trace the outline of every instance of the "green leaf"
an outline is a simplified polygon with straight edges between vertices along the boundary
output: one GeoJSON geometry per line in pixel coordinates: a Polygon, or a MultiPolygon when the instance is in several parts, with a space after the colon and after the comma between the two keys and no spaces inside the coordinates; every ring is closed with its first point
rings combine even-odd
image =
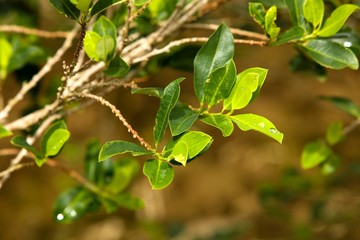
{"type": "Polygon", "coordinates": [[[230,93],[236,79],[236,68],[235,64],[233,60],[232,60],[224,66],[214,70],[210,75],[209,79],[205,81],[204,100],[208,105],[208,108],[210,108],[218,103],[228,97],[230,93]]]}
{"type": "Polygon", "coordinates": [[[150,88],[142,88],[132,89],[131,92],[133,94],[144,94],[150,96],[158,97],[159,98],[163,95],[164,91],[162,88],[148,87],[150,88]]]}
{"type": "Polygon", "coordinates": [[[169,160],[175,158],[175,161],[179,162],[185,166],[187,160],[190,159],[194,158],[203,152],[203,150],[208,148],[208,147],[212,142],[213,141],[212,137],[202,132],[198,131],[190,131],[181,136],[175,143],[172,150],[171,154],[168,157],[169,160]]]}
{"type": "Polygon", "coordinates": [[[343,124],[340,122],[333,122],[327,129],[326,136],[326,140],[329,145],[332,146],[344,139],[343,130],[343,124]]]}
{"type": "Polygon", "coordinates": [[[2,80],[6,78],[8,71],[10,60],[13,54],[13,50],[11,44],[4,38],[0,37],[0,50],[1,48],[0,55],[0,80],[2,80]]]}
{"type": "Polygon", "coordinates": [[[128,193],[122,193],[115,198],[118,205],[130,210],[136,210],[140,209],[144,207],[144,203],[143,200],[128,193]]]}
{"type": "Polygon", "coordinates": [[[276,25],[275,21],[277,17],[277,7],[275,6],[271,6],[267,11],[265,17],[265,30],[268,35],[269,35],[270,39],[272,42],[276,41],[276,39],[278,35],[280,32],[280,28],[276,25]]]}
{"type": "Polygon", "coordinates": [[[139,164],[135,159],[131,158],[124,158],[117,161],[114,164],[114,170],[111,182],[108,184],[106,184],[105,189],[109,192],[114,194],[118,194],[125,190],[137,174],[138,173],[140,168],[139,164]]]}
{"type": "Polygon", "coordinates": [[[109,36],[115,41],[116,41],[117,31],[116,27],[107,17],[103,16],[101,16],[94,24],[92,30],[93,31],[97,33],[98,35],[102,37],[109,36]]]}
{"type": "Polygon", "coordinates": [[[358,69],[358,64],[359,66],[358,60],[355,54],[349,49],[337,43],[327,40],[313,39],[315,40],[310,40],[304,44],[301,48],[303,52],[314,60],[321,65],[328,68],[337,69],[342,69],[346,67],[353,69],[358,69]]]}
{"type": "Polygon", "coordinates": [[[96,211],[99,207],[99,203],[96,199],[95,195],[88,191],[82,187],[75,187],[67,190],[62,193],[56,200],[54,204],[53,210],[53,214],[54,218],[57,222],[66,223],[70,223],[80,218],[86,214],[86,213],[96,211]]]}
{"type": "Polygon", "coordinates": [[[171,111],[177,102],[180,94],[180,82],[184,80],[184,78],[179,78],[170,83],[164,90],[164,92],[160,100],[160,107],[158,111],[156,116],[154,129],[153,131],[153,135],[155,142],[156,148],[162,139],[165,133],[167,125],[169,120],[169,116],[171,111]]]}
{"type": "Polygon", "coordinates": [[[285,0],[285,2],[289,11],[292,22],[295,26],[299,26],[305,28],[303,29],[307,29],[307,23],[305,20],[303,10],[304,0],[285,0]]]}
{"type": "Polygon", "coordinates": [[[150,0],[134,0],[135,7],[136,6],[141,6],[148,2],[150,0]]]}
{"type": "MultiPolygon", "coordinates": [[[[152,0],[148,8],[152,16],[158,20],[164,20],[168,18],[176,8],[176,7],[178,0],[156,0],[152,0]]],[[[140,1],[142,0],[138,0],[140,1]]]]}
{"type": "Polygon", "coordinates": [[[114,53],[115,49],[115,41],[109,36],[103,36],[96,45],[96,54],[99,58],[100,59],[105,61],[114,53]]]}
{"type": "Polygon", "coordinates": [[[318,141],[311,142],[305,145],[301,157],[301,165],[303,169],[307,169],[312,168],[318,165],[326,160],[331,154],[332,153],[330,148],[322,141],[320,140],[316,140],[318,141]]]}
{"type": "Polygon", "coordinates": [[[77,20],[80,14],[79,8],[78,10],[75,6],[75,5],[72,4],[71,1],[67,0],[49,0],[49,1],[57,11],[69,18],[76,20],[77,20]]]}
{"type": "Polygon", "coordinates": [[[98,157],[101,147],[100,143],[96,140],[92,140],[87,144],[85,153],[84,166],[84,174],[85,176],[90,182],[97,183],[99,173],[100,169],[99,168],[98,157]]]}
{"type": "Polygon", "coordinates": [[[172,136],[175,136],[180,134],[186,131],[191,128],[191,127],[198,117],[199,113],[189,108],[187,105],[178,103],[174,107],[171,111],[169,117],[169,123],[170,129],[172,136]]]}
{"type": "Polygon", "coordinates": [[[324,37],[328,37],[333,35],[337,33],[343,26],[350,15],[355,11],[360,9],[360,7],[355,5],[349,4],[343,4],[337,8],[333,11],[329,18],[327,18],[323,26],[317,35],[324,37]]]}
{"type": "Polygon", "coordinates": [[[321,24],[323,19],[325,8],[323,0],[305,0],[303,7],[303,11],[305,19],[313,25],[314,29],[317,29],[321,24]]]}
{"type": "Polygon", "coordinates": [[[295,26],[280,35],[279,36],[276,42],[275,42],[270,45],[275,46],[277,46],[288,43],[295,42],[302,39],[305,35],[306,34],[305,30],[301,27],[297,26],[295,26]]]}
{"type": "Polygon", "coordinates": [[[256,67],[257,68],[250,68],[245,70],[237,75],[236,81],[228,98],[224,100],[224,109],[228,110],[232,110],[241,109],[248,105],[258,95],[263,84],[266,78],[267,72],[269,70],[265,69],[256,67]]]}
{"type": "Polygon", "coordinates": [[[265,18],[266,12],[264,7],[262,3],[253,2],[249,2],[249,13],[252,18],[263,28],[265,29],[265,18]]]}
{"type": "Polygon", "coordinates": [[[97,55],[96,47],[101,38],[101,36],[95,32],[93,31],[87,31],[84,40],[84,49],[89,58],[94,60],[95,61],[99,61],[100,59],[98,53],[97,55]]]}
{"type": "Polygon", "coordinates": [[[216,69],[223,66],[233,57],[234,53],[234,39],[232,34],[227,25],[221,24],[215,32],[211,35],[209,39],[202,47],[197,54],[194,60],[194,82],[195,92],[197,97],[202,105],[204,101],[204,92],[205,84],[206,80],[210,77],[211,72],[216,69]]]}
{"type": "Polygon", "coordinates": [[[150,159],[152,160],[147,160],[144,165],[143,170],[144,175],[147,176],[152,187],[152,189],[157,190],[162,189],[166,187],[173,181],[174,175],[174,171],[172,167],[172,166],[165,162],[157,159],[150,159]]]}
{"type": "Polygon", "coordinates": [[[56,129],[48,139],[46,139],[46,148],[45,153],[44,151],[46,157],[52,157],[57,155],[60,151],[70,136],[70,132],[68,130],[64,129],[56,129]]]}
{"type": "Polygon", "coordinates": [[[340,158],[336,154],[332,153],[328,158],[326,161],[321,164],[321,173],[325,175],[329,175],[335,172],[340,162],[340,158]]]}
{"type": "Polygon", "coordinates": [[[8,130],[4,127],[0,125],[0,139],[3,138],[13,135],[13,134],[12,132],[8,130]]]}
{"type": "Polygon", "coordinates": [[[125,141],[120,140],[116,140],[114,141],[110,141],[105,143],[102,147],[99,154],[99,161],[103,161],[108,159],[116,155],[127,153],[131,153],[134,156],[138,156],[142,155],[151,154],[152,153],[143,147],[133,143],[125,141]]]}
{"type": "Polygon", "coordinates": [[[351,100],[347,98],[341,97],[329,96],[325,96],[327,97],[322,97],[321,99],[328,101],[333,104],[338,108],[342,110],[356,118],[360,118],[360,107],[357,105],[351,100]]]}
{"type": "Polygon", "coordinates": [[[130,66],[118,55],[116,55],[114,59],[112,59],[104,72],[107,75],[113,77],[121,77],[125,75],[130,69],[130,66]]]}
{"type": "Polygon", "coordinates": [[[279,132],[273,124],[267,119],[261,116],[253,114],[238,114],[240,115],[230,116],[230,117],[233,122],[237,124],[238,127],[243,131],[253,130],[258,131],[274,139],[280,143],[282,143],[283,137],[283,133],[279,132]]]}
{"type": "Polygon", "coordinates": [[[230,136],[233,131],[234,127],[232,122],[229,116],[220,114],[210,114],[200,119],[203,122],[207,124],[215,127],[221,130],[222,133],[224,137],[226,137],[230,136]]]}
{"type": "Polygon", "coordinates": [[[40,59],[45,56],[45,52],[43,48],[39,47],[40,46],[33,45],[27,41],[23,41],[22,39],[18,38],[13,38],[11,42],[13,50],[13,54],[10,60],[8,68],[8,71],[14,71],[19,69],[23,67],[28,63],[33,63],[37,60],[35,59],[40,59]]]}
{"type": "Polygon", "coordinates": [[[80,10],[82,12],[87,12],[89,9],[90,3],[91,5],[92,0],[79,0],[76,6],[76,8],[80,10]]]}
{"type": "Polygon", "coordinates": [[[127,0],[98,0],[93,6],[90,11],[90,15],[93,16],[107,9],[112,6],[123,3],[123,2],[127,2],[127,0]]]}
{"type": "Polygon", "coordinates": [[[68,139],[70,135],[70,133],[69,133],[62,132],[56,133],[56,131],[61,130],[67,130],[66,123],[62,120],[53,123],[44,133],[41,140],[41,151],[44,155],[49,156],[54,156],[50,154],[47,153],[56,153],[53,155],[57,155],[56,150],[60,150],[62,146],[68,139]],[[61,143],[63,144],[58,145],[56,137],[59,137],[59,141],[63,141],[65,140],[66,141],[61,143]]]}
{"type": "Polygon", "coordinates": [[[11,139],[11,144],[15,146],[23,148],[30,152],[34,154],[35,157],[41,159],[45,157],[45,156],[34,147],[27,143],[26,138],[27,137],[21,136],[16,136],[11,139]]]}

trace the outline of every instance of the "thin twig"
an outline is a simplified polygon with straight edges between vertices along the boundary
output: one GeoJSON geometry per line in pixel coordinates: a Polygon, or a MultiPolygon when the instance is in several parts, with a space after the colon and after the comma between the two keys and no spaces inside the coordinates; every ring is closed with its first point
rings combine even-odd
{"type": "Polygon", "coordinates": [[[49,58],[47,62],[39,72],[35,75],[33,77],[30,81],[22,85],[22,87],[15,97],[10,100],[5,107],[0,113],[0,121],[8,117],[9,113],[17,103],[18,103],[23,99],[27,92],[29,92],[32,88],[36,86],[39,81],[49,72],[50,72],[54,65],[59,61],[66,51],[67,50],[71,47],[73,39],[74,39],[79,28],[77,24],[74,28],[68,35],[61,48],[58,49],[56,53],[53,57],[49,58]]]}
{"type": "MultiPolygon", "coordinates": [[[[260,39],[258,40],[268,41],[268,39],[265,35],[258,33],[244,30],[235,28],[230,28],[230,31],[235,35],[243,36],[251,38],[260,39]]],[[[187,24],[183,25],[184,28],[195,29],[202,29],[215,30],[219,27],[218,26],[217,24],[209,24],[197,23],[193,23],[191,24],[187,24]]]]}
{"type": "Polygon", "coordinates": [[[9,175],[15,171],[19,170],[25,167],[27,167],[34,166],[34,162],[29,162],[27,163],[22,163],[16,164],[11,166],[5,170],[0,172],[0,179],[5,177],[9,175]]]}
{"type": "Polygon", "coordinates": [[[29,28],[21,26],[15,25],[1,25],[0,28],[0,32],[18,33],[30,35],[34,35],[45,38],[66,38],[69,34],[69,32],[60,31],[56,31],[54,32],[36,29],[29,28]]]}
{"type": "Polygon", "coordinates": [[[103,98],[99,96],[87,93],[82,93],[84,94],[74,94],[77,96],[83,98],[87,98],[92,99],[111,109],[112,113],[114,113],[123,124],[128,130],[128,132],[132,134],[133,138],[137,138],[141,145],[143,145],[146,149],[151,150],[151,146],[141,137],[139,136],[138,132],[133,129],[132,127],[126,120],[118,109],[108,101],[103,98]]]}

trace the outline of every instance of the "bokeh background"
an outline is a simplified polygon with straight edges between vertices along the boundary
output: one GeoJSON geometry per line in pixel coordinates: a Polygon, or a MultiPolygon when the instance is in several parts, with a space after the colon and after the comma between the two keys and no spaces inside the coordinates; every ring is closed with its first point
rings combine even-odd
{"type": "MultiPolygon", "coordinates": [[[[185,167],[175,167],[175,179],[169,187],[160,191],[153,191],[144,175],[140,174],[130,189],[134,194],[143,198],[145,202],[145,208],[136,212],[121,210],[109,215],[103,210],[95,214],[90,214],[72,224],[56,224],[52,218],[52,205],[58,194],[68,187],[78,184],[63,173],[45,166],[41,168],[32,167],[15,172],[0,191],[0,240],[35,240],[39,239],[60,240],[66,239],[81,240],[152,239],[233,239],[263,240],[320,239],[360,239],[360,187],[358,183],[360,179],[360,129],[353,130],[346,140],[335,147],[335,151],[341,156],[341,163],[335,174],[328,176],[321,175],[319,169],[305,170],[300,169],[300,158],[303,145],[312,140],[324,136],[327,126],[336,120],[348,124],[354,119],[328,103],[320,100],[319,96],[344,96],[360,104],[360,72],[347,69],[339,71],[327,70],[327,77],[320,77],[312,71],[293,71],[290,63],[298,53],[292,46],[268,47],[237,45],[235,58],[238,71],[255,66],[269,69],[268,77],[257,100],[241,111],[267,116],[285,135],[283,145],[256,132],[243,132],[237,129],[231,137],[223,138],[218,130],[198,122],[193,127],[212,135],[215,139],[212,147],[208,152],[185,167]]],[[[96,138],[103,142],[118,139],[131,140],[131,136],[107,108],[95,104],[68,117],[67,121],[72,137],[57,159],[81,172],[85,146],[89,139],[96,138]]],[[[16,23],[48,30],[69,30],[72,24],[52,9],[47,0],[32,1],[0,1],[1,24],[16,23]]],[[[119,108],[129,122],[146,139],[151,139],[154,119],[158,106],[158,99],[140,95],[131,95],[128,89],[119,89],[105,97],[119,108]]],[[[234,0],[204,18],[205,22],[217,23],[224,22],[231,26],[261,32],[247,14],[246,1],[234,0]]],[[[181,101],[195,103],[191,72],[175,69],[164,65],[152,74],[143,86],[164,86],[180,76],[187,77],[182,84],[181,101]]],[[[22,79],[31,76],[39,67],[35,64],[30,64],[25,72],[12,73],[3,85],[5,99],[11,98],[20,88],[22,79]]],[[[52,76],[48,76],[33,95],[28,97],[28,102],[39,101],[49,95],[49,86],[62,72],[60,64],[52,76]]],[[[61,40],[43,40],[39,41],[51,55],[61,44],[61,40]]],[[[185,30],[179,36],[207,36],[212,32],[206,31],[185,30]]],[[[279,25],[286,25],[288,17],[286,11],[280,11],[279,25]]],[[[359,14],[355,14],[349,23],[359,31],[359,14]]],[[[9,165],[9,157],[0,159],[1,171],[9,165]]],[[[2,146],[7,146],[6,141],[1,141],[2,146]]]]}

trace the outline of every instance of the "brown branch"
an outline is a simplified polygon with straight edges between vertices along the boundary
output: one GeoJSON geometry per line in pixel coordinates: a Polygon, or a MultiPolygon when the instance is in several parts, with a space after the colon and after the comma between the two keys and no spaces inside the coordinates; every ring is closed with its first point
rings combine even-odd
{"type": "Polygon", "coordinates": [[[1,25],[0,28],[0,32],[19,33],[21,34],[34,35],[45,38],[66,38],[69,34],[71,32],[57,31],[53,32],[36,29],[29,28],[21,26],[15,25],[1,25]]]}

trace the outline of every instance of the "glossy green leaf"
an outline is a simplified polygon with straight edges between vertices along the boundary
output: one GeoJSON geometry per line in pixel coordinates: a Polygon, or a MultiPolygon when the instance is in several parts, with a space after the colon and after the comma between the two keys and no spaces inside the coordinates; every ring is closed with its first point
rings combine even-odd
{"type": "MultiPolygon", "coordinates": [[[[45,154],[49,151],[52,152],[50,151],[50,147],[48,144],[49,140],[51,141],[50,145],[52,145],[53,142],[56,146],[56,139],[54,139],[52,138],[52,134],[53,136],[57,130],[65,130],[67,129],[66,124],[63,120],[59,120],[61,121],[57,121],[50,125],[46,131],[44,133],[41,140],[41,152],[45,154]],[[50,140],[51,138],[53,139],[52,140],[50,140]]],[[[61,132],[60,135],[63,134],[61,132]]],[[[63,133],[65,134],[66,136],[66,133],[63,133]]],[[[57,133],[56,136],[58,135],[57,133]]],[[[46,155],[49,156],[51,155],[46,155]]]]}
{"type": "Polygon", "coordinates": [[[239,128],[243,131],[253,130],[258,131],[274,139],[280,143],[282,143],[283,137],[283,133],[277,130],[275,126],[269,120],[264,117],[254,114],[238,114],[240,115],[230,116],[230,117],[233,122],[236,123],[239,128]]]}
{"type": "Polygon", "coordinates": [[[24,41],[20,38],[13,38],[11,42],[13,50],[13,54],[10,60],[8,67],[8,71],[14,71],[20,69],[26,65],[27,63],[31,63],[35,61],[36,59],[40,59],[45,56],[45,52],[43,48],[39,47],[40,46],[33,45],[27,41],[24,41]]]}
{"type": "Polygon", "coordinates": [[[202,47],[197,54],[194,60],[194,82],[195,92],[197,97],[201,104],[204,102],[204,95],[205,81],[209,78],[212,71],[218,68],[223,66],[233,57],[234,53],[234,39],[232,34],[227,25],[221,24],[215,32],[211,35],[209,39],[202,47]]]}
{"type": "Polygon", "coordinates": [[[150,159],[152,160],[147,160],[144,165],[143,170],[144,175],[147,176],[150,183],[152,187],[152,189],[157,190],[162,189],[166,187],[173,181],[174,175],[174,171],[172,167],[172,166],[165,162],[157,159],[150,159]]]}
{"type": "Polygon", "coordinates": [[[271,6],[267,11],[265,17],[265,30],[268,35],[269,35],[271,42],[276,41],[276,39],[280,32],[280,28],[276,25],[275,21],[277,18],[277,7],[275,6],[271,6]]]}
{"type": "Polygon", "coordinates": [[[136,159],[130,158],[124,158],[119,160],[114,163],[114,170],[112,178],[110,183],[105,186],[105,189],[109,192],[113,193],[114,194],[118,194],[125,190],[129,185],[139,171],[140,167],[138,162],[136,159]]]}
{"type": "Polygon", "coordinates": [[[232,60],[224,66],[214,70],[210,75],[209,79],[205,81],[204,98],[204,102],[208,104],[208,108],[210,108],[218,103],[228,97],[235,82],[236,78],[236,68],[235,64],[233,60],[232,60]]]}
{"type": "Polygon", "coordinates": [[[116,41],[117,31],[116,27],[107,17],[103,16],[101,16],[94,24],[92,30],[93,31],[97,33],[98,35],[102,37],[109,36],[115,41],[116,41]]]}
{"type": "Polygon", "coordinates": [[[46,139],[46,145],[45,156],[48,157],[56,156],[60,151],[64,145],[70,137],[70,133],[68,130],[64,129],[56,129],[48,139],[46,139]]]}
{"type": "Polygon", "coordinates": [[[344,139],[343,128],[343,124],[340,122],[333,122],[327,129],[326,136],[326,140],[329,145],[331,146],[336,144],[342,140],[344,139]]]}
{"type": "Polygon", "coordinates": [[[334,173],[336,170],[340,162],[340,158],[336,154],[332,153],[328,158],[326,161],[321,164],[321,173],[325,175],[329,175],[334,173]]]}
{"type": "Polygon", "coordinates": [[[97,45],[101,38],[101,36],[95,32],[93,31],[87,31],[84,40],[84,49],[89,58],[94,60],[95,61],[99,61],[100,59],[97,53],[96,48],[97,45]]]}
{"type": "Polygon", "coordinates": [[[99,203],[96,199],[95,195],[82,187],[75,187],[67,190],[62,193],[56,200],[54,204],[53,210],[53,214],[54,218],[57,222],[66,223],[70,223],[80,218],[86,214],[90,212],[96,211],[99,207],[99,203]]]}
{"type": "Polygon", "coordinates": [[[80,12],[73,3],[72,4],[70,0],[49,0],[49,1],[57,11],[69,18],[76,20],[77,20],[80,14],[80,12]]]}
{"type": "Polygon", "coordinates": [[[299,26],[305,28],[303,29],[307,29],[307,25],[306,21],[304,17],[303,9],[304,1],[306,0],[285,0],[285,2],[289,11],[292,22],[295,26],[299,26]]]}
{"type": "Polygon", "coordinates": [[[302,39],[305,35],[306,34],[305,30],[301,27],[297,26],[295,26],[280,35],[279,36],[276,42],[275,42],[270,45],[275,46],[281,45],[283,44],[295,42],[302,39]]]}
{"type": "Polygon", "coordinates": [[[148,0],[134,0],[135,7],[136,6],[141,6],[150,1],[148,0]]]}
{"type": "Polygon", "coordinates": [[[162,88],[148,87],[150,88],[142,88],[132,89],[131,92],[133,94],[144,94],[150,96],[158,97],[159,98],[163,95],[164,91],[162,88]]]}
{"type": "Polygon", "coordinates": [[[45,156],[34,147],[27,143],[26,138],[27,137],[21,136],[16,136],[11,139],[11,144],[15,146],[23,148],[30,152],[34,154],[34,156],[40,159],[44,158],[45,156]]]}
{"type": "Polygon", "coordinates": [[[157,147],[164,135],[167,127],[171,110],[173,109],[177,102],[180,94],[180,82],[184,80],[184,78],[179,78],[170,83],[164,90],[164,92],[160,100],[160,107],[158,111],[156,116],[154,129],[153,131],[153,135],[155,143],[157,147]]]}
{"type": "Polygon", "coordinates": [[[226,137],[230,136],[233,131],[234,128],[233,123],[229,117],[230,116],[219,114],[210,114],[200,119],[203,122],[207,124],[215,127],[219,129],[222,133],[224,137],[226,137]]]}
{"type": "Polygon", "coordinates": [[[116,202],[118,205],[130,210],[136,210],[140,209],[144,207],[144,203],[143,200],[128,193],[123,193],[115,197],[116,201],[116,202]]]}
{"type": "Polygon", "coordinates": [[[6,78],[8,71],[10,60],[13,54],[13,50],[11,44],[4,38],[0,37],[0,50],[1,48],[0,55],[0,80],[2,80],[6,78]]]}
{"type": "Polygon", "coordinates": [[[336,106],[338,108],[342,110],[356,118],[360,118],[360,107],[351,100],[347,98],[342,97],[328,96],[326,97],[322,97],[322,99],[330,102],[336,106]]]}
{"type": "Polygon", "coordinates": [[[99,58],[100,59],[106,61],[112,54],[115,50],[115,41],[109,36],[103,36],[96,45],[96,53],[99,58]]]}
{"type": "Polygon", "coordinates": [[[245,70],[237,75],[235,85],[234,85],[230,94],[228,98],[224,100],[224,109],[228,110],[232,110],[241,109],[248,105],[259,93],[262,86],[266,78],[267,73],[267,69],[260,68],[256,67],[257,68],[250,68],[245,70]]]}
{"type": "Polygon", "coordinates": [[[0,139],[3,138],[13,135],[13,134],[12,132],[8,130],[4,127],[0,125],[0,139]]]}
{"type": "Polygon", "coordinates": [[[327,40],[313,39],[315,40],[310,40],[304,44],[301,48],[303,52],[314,60],[321,65],[328,68],[337,69],[342,69],[346,67],[353,69],[358,69],[358,64],[359,66],[358,60],[355,54],[349,49],[337,43],[327,40]]]}
{"type": "Polygon", "coordinates": [[[343,4],[334,10],[330,16],[325,22],[323,26],[319,32],[318,31],[318,35],[323,37],[327,37],[331,36],[335,34],[342,28],[346,21],[353,12],[360,9],[360,7],[355,5],[349,4],[343,4]]]}
{"type": "Polygon", "coordinates": [[[325,8],[323,0],[305,0],[303,7],[303,11],[305,19],[313,25],[314,29],[316,29],[321,25],[324,15],[325,8]]]}
{"type": "Polygon", "coordinates": [[[105,74],[112,77],[121,77],[125,75],[130,70],[130,66],[118,55],[114,58],[112,59],[107,67],[104,71],[105,74]]]}
{"type": "Polygon", "coordinates": [[[262,3],[253,2],[249,2],[249,13],[252,18],[263,28],[265,29],[265,18],[266,12],[264,7],[262,3]]]}
{"type": "Polygon", "coordinates": [[[190,131],[181,136],[175,143],[173,147],[172,151],[169,157],[167,158],[171,159],[175,159],[175,161],[179,162],[185,166],[187,160],[195,157],[198,155],[211,144],[213,140],[212,137],[202,132],[198,131],[190,131]]]}
{"type": "Polygon", "coordinates": [[[138,156],[143,155],[150,154],[152,153],[143,147],[138,145],[131,142],[124,141],[120,140],[116,140],[114,141],[110,141],[105,143],[102,147],[99,154],[99,161],[103,161],[108,159],[114,156],[126,153],[130,153],[134,156],[138,156]]]}
{"type": "Polygon", "coordinates": [[[126,2],[128,1],[126,0],[98,0],[100,1],[96,1],[96,3],[92,6],[90,11],[90,15],[93,16],[101,12],[106,10],[107,9],[112,6],[126,2]]]}
{"type": "Polygon", "coordinates": [[[199,113],[189,108],[187,105],[178,103],[174,107],[171,111],[169,117],[169,123],[170,129],[172,136],[175,136],[180,134],[186,131],[191,128],[191,127],[198,117],[199,113]]]}
{"type": "Polygon", "coordinates": [[[330,148],[322,141],[320,140],[316,140],[318,141],[311,142],[305,145],[301,157],[301,165],[303,169],[307,169],[312,168],[318,165],[326,160],[331,154],[332,153],[330,148]]]}
{"type": "Polygon", "coordinates": [[[80,10],[82,12],[87,12],[89,9],[90,5],[92,1],[93,0],[78,0],[78,2],[76,6],[76,8],[80,10]]]}

